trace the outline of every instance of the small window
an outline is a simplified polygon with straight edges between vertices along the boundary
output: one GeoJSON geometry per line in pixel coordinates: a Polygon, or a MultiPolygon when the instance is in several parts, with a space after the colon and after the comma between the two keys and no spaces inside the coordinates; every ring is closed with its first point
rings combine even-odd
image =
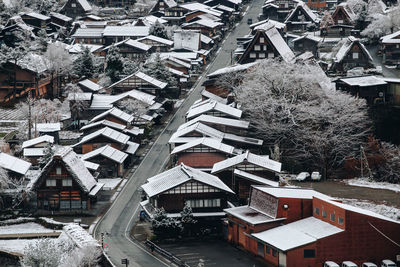
{"type": "Polygon", "coordinates": [[[259,42],[260,43],[264,43],[264,37],[260,37],[259,42]]]}
{"type": "Polygon", "coordinates": [[[276,249],[272,249],[272,256],[276,257],[277,255],[277,250],[276,249]]]}
{"type": "Polygon", "coordinates": [[[344,221],[344,219],[340,217],[338,217],[338,223],[341,225],[343,225],[344,221]]]}
{"type": "Polygon", "coordinates": [[[267,254],[271,254],[271,247],[267,246],[266,247],[266,252],[267,254]]]}
{"type": "Polygon", "coordinates": [[[265,53],[259,53],[259,58],[265,58],[265,53]]]}
{"type": "Polygon", "coordinates": [[[338,24],[343,24],[343,20],[338,20],[338,24]]]}
{"type": "Polygon", "coordinates": [[[76,7],[76,3],[71,3],[71,7],[75,7],[74,8],[76,7]]]}
{"type": "Polygon", "coordinates": [[[398,44],[397,43],[396,48],[400,48],[400,45],[398,44]]]}
{"type": "Polygon", "coordinates": [[[54,179],[47,179],[46,182],[46,186],[50,187],[55,186],[56,186],[56,180],[54,179]]]}
{"type": "Polygon", "coordinates": [[[56,167],[56,173],[57,175],[61,175],[61,167],[56,167]]]}
{"type": "Polygon", "coordinates": [[[255,45],[254,48],[255,51],[260,51],[261,49],[260,45],[255,45]]]}
{"type": "Polygon", "coordinates": [[[62,186],[67,187],[72,186],[72,179],[63,179],[62,182],[62,186]]]}
{"type": "Polygon", "coordinates": [[[268,53],[268,58],[274,58],[274,53],[268,53]]]}
{"type": "Polygon", "coordinates": [[[304,252],[304,258],[315,258],[315,250],[313,249],[305,249],[304,252]]]}
{"type": "Polygon", "coordinates": [[[332,213],[330,215],[330,220],[333,222],[335,222],[335,215],[336,214],[332,213]]]}
{"type": "Polygon", "coordinates": [[[317,215],[319,215],[319,208],[315,208],[314,213],[317,215]]]}
{"type": "Polygon", "coordinates": [[[353,59],[358,59],[359,58],[359,54],[356,52],[354,52],[353,55],[353,59]]]}
{"type": "Polygon", "coordinates": [[[264,256],[264,244],[259,242],[257,242],[257,254],[261,256],[264,256]]]}
{"type": "Polygon", "coordinates": [[[326,218],[327,216],[327,214],[325,210],[322,210],[322,214],[323,218],[326,218]]]}
{"type": "Polygon", "coordinates": [[[256,53],[250,53],[250,58],[256,58],[256,53]]]}

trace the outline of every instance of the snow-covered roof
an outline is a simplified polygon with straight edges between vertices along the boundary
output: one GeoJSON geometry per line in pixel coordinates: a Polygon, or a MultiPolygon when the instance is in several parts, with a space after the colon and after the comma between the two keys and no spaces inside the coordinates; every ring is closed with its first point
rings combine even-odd
{"type": "Polygon", "coordinates": [[[100,165],[89,161],[83,161],[85,166],[88,170],[97,171],[100,165]]]}
{"type": "Polygon", "coordinates": [[[253,174],[237,169],[234,169],[234,175],[237,176],[244,178],[253,182],[274,187],[279,187],[279,182],[273,181],[270,180],[253,174]]]}
{"type": "Polygon", "coordinates": [[[167,70],[173,74],[178,76],[180,77],[189,78],[190,76],[181,71],[177,70],[173,68],[167,67],[167,70]]]}
{"type": "Polygon", "coordinates": [[[276,219],[268,215],[258,211],[247,205],[245,206],[241,206],[232,208],[224,209],[224,212],[242,220],[252,225],[255,225],[269,222],[276,221],[276,219]]]}
{"type": "Polygon", "coordinates": [[[77,54],[82,52],[84,48],[85,49],[89,49],[91,53],[93,53],[99,50],[103,47],[103,45],[85,44],[80,43],[76,43],[71,46],[69,46],[68,52],[71,54],[77,54]]]}
{"type": "Polygon", "coordinates": [[[375,76],[362,76],[360,77],[356,77],[344,78],[340,79],[340,80],[348,85],[353,86],[366,87],[371,86],[384,85],[388,83],[384,80],[375,76]]]}
{"type": "Polygon", "coordinates": [[[223,98],[208,91],[204,89],[201,93],[202,96],[208,99],[211,99],[219,102],[223,104],[226,104],[227,103],[227,99],[225,98],[223,98]]]}
{"type": "MultiPolygon", "coordinates": [[[[224,133],[207,125],[198,122],[184,128],[178,128],[176,132],[171,136],[170,141],[170,142],[174,142],[174,139],[185,136],[185,135],[195,131],[196,132],[201,134],[205,137],[210,137],[216,139],[222,140],[224,135],[222,134],[224,133]]],[[[199,137],[194,137],[197,138],[199,137]]]]}
{"type": "Polygon", "coordinates": [[[98,84],[88,79],[84,79],[86,80],[83,80],[79,82],[78,81],[78,85],[82,86],[94,92],[95,92],[99,91],[102,87],[98,84]]]}
{"type": "Polygon", "coordinates": [[[75,32],[71,37],[74,38],[101,38],[104,30],[103,28],[78,28],[75,32]]]}
{"type": "Polygon", "coordinates": [[[104,30],[103,31],[103,36],[107,37],[108,36],[115,36],[134,37],[143,37],[149,35],[149,31],[150,27],[146,26],[106,26],[104,30]]]}
{"type": "Polygon", "coordinates": [[[265,33],[275,48],[283,59],[287,62],[291,62],[294,60],[295,56],[293,52],[286,43],[278,31],[275,27],[272,27],[267,30],[265,30],[265,33]]]}
{"type": "Polygon", "coordinates": [[[347,2],[341,2],[337,7],[334,13],[334,14],[340,9],[342,9],[348,17],[351,22],[354,22],[356,20],[357,16],[354,12],[350,6],[347,2]]]}
{"type": "Polygon", "coordinates": [[[214,42],[213,39],[203,34],[200,35],[201,42],[205,43],[206,44],[212,43],[214,42]]]}
{"type": "Polygon", "coordinates": [[[400,38],[398,38],[400,35],[400,31],[396,31],[396,32],[386,35],[380,38],[380,42],[382,43],[391,44],[400,44],[400,38]]]}
{"type": "Polygon", "coordinates": [[[162,0],[169,8],[176,7],[177,5],[177,3],[173,0],[162,0]]]}
{"type": "Polygon", "coordinates": [[[81,141],[74,145],[75,146],[86,143],[88,141],[99,136],[103,136],[108,138],[114,141],[122,144],[126,144],[129,140],[131,138],[127,135],[115,130],[108,127],[105,127],[87,135],[82,138],[81,141]]]}
{"type": "Polygon", "coordinates": [[[102,120],[98,121],[85,125],[86,126],[81,127],[80,131],[83,131],[94,127],[101,126],[108,127],[121,131],[125,129],[126,127],[126,126],[119,123],[117,123],[104,119],[106,120],[102,120]]]}
{"type": "Polygon", "coordinates": [[[369,60],[369,61],[373,61],[372,57],[369,52],[361,42],[356,38],[352,36],[351,36],[347,38],[347,39],[343,44],[335,56],[335,62],[341,62],[348,53],[354,44],[357,43],[361,49],[367,56],[369,60]]]}
{"type": "Polygon", "coordinates": [[[268,244],[276,248],[281,251],[286,251],[302,246],[315,242],[320,239],[336,234],[343,232],[344,230],[314,217],[308,217],[308,218],[296,221],[291,223],[258,233],[253,233],[252,236],[259,240],[268,244]]]}
{"type": "Polygon", "coordinates": [[[36,126],[35,126],[38,132],[51,132],[60,131],[61,129],[61,123],[37,123],[36,126]]]}
{"type": "Polygon", "coordinates": [[[232,13],[236,10],[233,8],[231,8],[227,6],[220,4],[218,5],[213,7],[214,9],[218,9],[231,13],[232,13]]]}
{"type": "Polygon", "coordinates": [[[282,164],[279,162],[272,160],[267,156],[263,156],[251,153],[252,152],[247,151],[244,153],[236,156],[222,161],[214,164],[213,168],[211,172],[212,173],[217,173],[223,170],[227,169],[245,162],[264,168],[274,172],[280,172],[282,164]]]}
{"type": "Polygon", "coordinates": [[[67,99],[67,100],[72,101],[90,101],[92,97],[92,93],[74,93],[72,92],[68,94],[67,99]]]}
{"type": "Polygon", "coordinates": [[[320,37],[307,34],[300,36],[292,40],[292,42],[296,42],[303,39],[307,39],[311,40],[315,42],[319,42],[322,41],[322,38],[320,37]]]}
{"type": "Polygon", "coordinates": [[[157,23],[155,22],[159,22],[161,24],[166,24],[168,21],[164,19],[157,17],[153,15],[149,15],[145,17],[142,18],[146,21],[150,24],[152,24],[150,25],[157,23]]]}
{"type": "Polygon", "coordinates": [[[224,114],[229,117],[232,117],[236,119],[240,119],[242,115],[242,111],[233,107],[218,102],[214,100],[206,100],[201,104],[190,108],[185,117],[189,120],[193,118],[209,112],[219,112],[224,114]]]}
{"type": "Polygon", "coordinates": [[[89,12],[93,9],[92,8],[88,2],[86,1],[88,0],[77,0],[77,1],[81,6],[84,10],[85,12],[89,12]]]}
{"type": "Polygon", "coordinates": [[[331,199],[331,197],[327,195],[323,194],[312,189],[302,188],[280,187],[273,187],[259,186],[255,186],[253,187],[277,198],[288,198],[309,199],[313,199],[313,197],[318,197],[325,200],[326,199],[331,199]]]}
{"type": "Polygon", "coordinates": [[[63,230],[66,235],[80,248],[82,248],[90,246],[99,247],[100,245],[97,240],[92,237],[88,232],[79,225],[78,224],[70,223],[63,227],[63,230]]]}
{"type": "Polygon", "coordinates": [[[115,107],[112,108],[96,116],[89,121],[91,123],[100,120],[109,115],[113,116],[127,123],[131,123],[134,119],[135,118],[131,115],[115,107]]]}
{"type": "Polygon", "coordinates": [[[129,46],[145,51],[147,51],[151,49],[151,46],[148,45],[140,42],[136,40],[129,39],[125,39],[125,40],[113,44],[108,46],[101,50],[108,50],[110,47],[115,46],[117,47],[124,44],[125,45],[129,46]]]}
{"type": "Polygon", "coordinates": [[[208,78],[213,78],[222,75],[230,73],[241,72],[245,71],[254,66],[258,64],[258,62],[250,62],[252,63],[242,64],[237,64],[221,68],[207,75],[208,78]]]}
{"type": "Polygon", "coordinates": [[[297,19],[298,10],[301,9],[305,12],[305,13],[311,20],[311,22],[316,23],[320,22],[319,21],[319,19],[317,15],[309,8],[305,2],[299,2],[296,7],[291,12],[287,17],[285,21],[285,24],[289,22],[293,19],[296,21],[297,19]],[[295,16],[297,17],[294,17],[295,16]]]}
{"type": "Polygon", "coordinates": [[[134,76],[147,82],[156,87],[161,88],[159,89],[164,89],[168,84],[164,82],[162,82],[140,71],[137,72],[127,76],[111,85],[107,88],[111,88],[114,87],[122,82],[129,79],[133,76],[134,76]]]}
{"type": "Polygon", "coordinates": [[[66,22],[72,21],[73,19],[63,14],[62,14],[55,12],[50,12],[50,15],[58,19],[62,20],[66,22]]]}
{"type": "Polygon", "coordinates": [[[155,104],[158,103],[154,101],[155,97],[154,95],[151,95],[144,92],[133,89],[127,92],[122,93],[118,95],[95,94],[93,96],[92,102],[90,108],[93,109],[111,109],[113,106],[115,102],[119,101],[124,98],[130,97],[142,102],[150,106],[155,104]]]}
{"type": "Polygon", "coordinates": [[[27,148],[23,149],[23,156],[26,157],[41,157],[45,155],[44,148],[42,147],[38,148],[27,148]]]}
{"type": "Polygon", "coordinates": [[[135,135],[135,136],[144,134],[144,129],[138,127],[134,127],[130,129],[126,129],[122,132],[129,134],[135,135]]]}
{"type": "Polygon", "coordinates": [[[49,62],[44,56],[32,53],[28,53],[28,54],[18,61],[17,65],[24,69],[40,74],[45,72],[48,70],[49,62]]]}
{"type": "Polygon", "coordinates": [[[31,17],[36,18],[40,20],[47,21],[45,20],[50,20],[50,17],[34,12],[29,12],[31,13],[26,13],[26,15],[31,17]]]}
{"type": "Polygon", "coordinates": [[[349,211],[357,213],[364,215],[373,217],[388,221],[393,222],[397,224],[400,224],[400,221],[398,221],[382,215],[369,210],[364,209],[350,205],[338,202],[331,199],[327,199],[322,197],[316,196],[315,197],[315,198],[320,199],[335,206],[339,207],[347,211],[349,211]]]}
{"type": "Polygon", "coordinates": [[[196,25],[198,25],[205,26],[205,27],[213,29],[219,26],[225,25],[223,23],[214,21],[213,20],[205,19],[201,19],[191,22],[182,24],[182,28],[189,26],[196,25]]]}
{"type": "Polygon", "coordinates": [[[191,64],[186,62],[179,58],[177,58],[169,54],[160,54],[161,59],[163,60],[170,61],[177,64],[187,68],[189,69],[191,68],[191,64]]]}
{"type": "Polygon", "coordinates": [[[127,142],[128,146],[125,151],[127,153],[132,155],[136,155],[135,154],[138,149],[140,145],[139,144],[134,142],[129,141],[127,142]]]}
{"type": "Polygon", "coordinates": [[[125,153],[108,145],[104,145],[106,146],[101,147],[90,152],[82,155],[82,159],[85,160],[89,160],[94,157],[99,156],[101,156],[107,158],[120,164],[123,163],[128,156],[129,155],[125,153]]]}
{"type": "Polygon", "coordinates": [[[222,143],[222,140],[218,139],[204,137],[202,138],[198,138],[194,140],[179,146],[175,147],[171,153],[172,154],[174,154],[179,153],[188,149],[193,148],[200,145],[209,147],[224,153],[232,155],[236,154],[235,147],[222,143]]]}
{"type": "Polygon", "coordinates": [[[23,142],[22,147],[23,149],[26,148],[42,143],[49,143],[53,144],[54,142],[54,136],[44,135],[33,139],[28,140],[23,142]]]}
{"type": "Polygon", "coordinates": [[[273,26],[280,30],[283,30],[286,26],[286,24],[270,19],[267,19],[250,25],[250,28],[254,28],[254,30],[266,30],[273,26]]]}
{"type": "Polygon", "coordinates": [[[215,176],[185,165],[182,163],[175,167],[148,179],[148,183],[141,185],[143,189],[149,197],[155,196],[175,187],[185,183],[191,180],[194,180],[199,182],[230,193],[234,193],[231,189],[222,182],[219,178],[215,176]]]}
{"type": "Polygon", "coordinates": [[[3,152],[0,152],[0,167],[7,170],[15,172],[19,174],[24,175],[26,174],[31,165],[32,164],[28,162],[3,152]]]}
{"type": "Polygon", "coordinates": [[[220,17],[222,16],[223,12],[216,10],[208,6],[201,3],[195,2],[191,2],[193,3],[188,3],[180,4],[180,7],[187,9],[191,11],[201,11],[215,16],[220,17]]]}
{"type": "Polygon", "coordinates": [[[165,44],[166,45],[172,46],[174,42],[170,40],[159,37],[153,35],[150,35],[137,39],[138,43],[139,42],[143,40],[151,40],[156,42],[165,44]]]}
{"type": "Polygon", "coordinates": [[[248,129],[250,123],[247,121],[233,119],[218,117],[207,115],[201,115],[181,125],[177,130],[182,129],[192,125],[198,122],[215,124],[219,125],[230,126],[235,128],[248,129]]]}

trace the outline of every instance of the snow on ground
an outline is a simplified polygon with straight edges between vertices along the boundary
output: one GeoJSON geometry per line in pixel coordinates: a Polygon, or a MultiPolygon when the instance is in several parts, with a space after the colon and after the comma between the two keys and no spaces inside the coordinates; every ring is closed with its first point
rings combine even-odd
{"type": "Polygon", "coordinates": [[[372,211],[379,214],[395,220],[400,221],[400,209],[391,206],[380,204],[376,204],[365,200],[351,199],[340,199],[344,202],[343,203],[347,204],[367,210],[372,211]]]}
{"type": "Polygon", "coordinates": [[[12,252],[17,253],[24,254],[24,250],[27,245],[29,244],[33,244],[39,240],[41,239],[14,239],[12,240],[0,240],[0,250],[3,251],[12,252]]]}
{"type": "MultiPolygon", "coordinates": [[[[0,228],[0,235],[9,234],[16,234],[35,233],[46,233],[53,232],[54,230],[46,228],[39,224],[33,222],[29,222],[27,223],[17,224],[2,226],[0,228]]],[[[60,231],[54,231],[57,232],[62,232],[60,231]]]]}
{"type": "Polygon", "coordinates": [[[179,108],[182,104],[184,100],[185,99],[181,99],[181,100],[176,101],[174,105],[174,108],[179,108]]]}
{"type": "Polygon", "coordinates": [[[378,189],[382,189],[391,190],[396,192],[400,192],[400,184],[394,184],[385,182],[381,182],[371,181],[367,178],[354,178],[356,179],[351,179],[346,181],[347,184],[353,186],[365,187],[378,189]]]}

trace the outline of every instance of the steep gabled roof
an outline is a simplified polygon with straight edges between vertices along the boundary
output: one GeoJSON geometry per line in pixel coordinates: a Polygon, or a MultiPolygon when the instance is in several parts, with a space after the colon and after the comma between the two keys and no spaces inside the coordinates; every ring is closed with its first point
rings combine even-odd
{"type": "Polygon", "coordinates": [[[33,189],[37,188],[41,184],[44,179],[48,177],[48,174],[54,164],[54,160],[60,160],[68,171],[72,178],[80,187],[84,192],[88,193],[96,186],[97,182],[92,175],[85,166],[84,162],[82,161],[72,149],[71,147],[60,147],[54,154],[52,158],[46,165],[43,169],[38,178],[33,184],[33,189]]]}
{"type": "Polygon", "coordinates": [[[247,152],[236,156],[214,164],[213,168],[211,172],[212,173],[217,173],[242,163],[245,162],[267,169],[273,172],[280,172],[282,164],[279,162],[272,160],[267,156],[263,156],[254,154],[248,151],[245,151],[247,152]]]}
{"type": "Polygon", "coordinates": [[[351,49],[354,45],[358,45],[363,53],[368,56],[369,61],[373,62],[372,56],[371,56],[369,52],[365,47],[360,41],[360,40],[352,36],[351,36],[347,38],[347,39],[343,44],[337,53],[334,60],[337,63],[341,62],[351,49]]]}
{"type": "Polygon", "coordinates": [[[32,164],[28,162],[3,152],[0,152],[0,167],[7,170],[23,175],[25,175],[29,169],[31,165],[32,164]]]}
{"type": "Polygon", "coordinates": [[[299,2],[296,7],[290,12],[285,21],[285,24],[292,21],[296,21],[298,20],[297,17],[295,17],[293,16],[297,14],[297,11],[301,12],[303,14],[307,17],[306,20],[307,21],[317,24],[319,21],[319,19],[317,15],[313,13],[311,9],[307,6],[305,2],[299,2]]]}
{"type": "Polygon", "coordinates": [[[150,178],[148,178],[148,183],[141,185],[143,189],[149,197],[153,197],[180,185],[192,180],[202,183],[226,192],[234,194],[234,192],[227,186],[217,177],[215,176],[187,166],[182,163],[182,164],[150,178]]]}
{"type": "Polygon", "coordinates": [[[53,144],[54,142],[54,136],[44,135],[33,139],[28,140],[23,142],[22,147],[23,149],[26,148],[39,144],[44,142],[53,144]]]}
{"type": "Polygon", "coordinates": [[[86,142],[99,136],[103,136],[109,139],[118,143],[125,144],[129,141],[130,137],[129,136],[118,131],[112,129],[108,127],[105,127],[87,135],[82,138],[81,141],[74,145],[73,146],[73,147],[86,143],[86,142]]]}
{"type": "Polygon", "coordinates": [[[386,44],[400,44],[400,31],[397,31],[388,35],[386,35],[380,38],[380,42],[386,44]]]}
{"type": "Polygon", "coordinates": [[[348,19],[351,23],[354,23],[356,18],[356,16],[352,9],[351,8],[347,3],[348,2],[341,2],[336,8],[333,14],[332,13],[332,17],[335,17],[339,12],[343,12],[343,13],[348,19]]]}
{"type": "Polygon", "coordinates": [[[106,146],[101,147],[90,152],[82,155],[82,159],[85,160],[89,160],[94,157],[99,156],[101,156],[107,158],[120,164],[123,163],[128,156],[129,155],[125,153],[108,145],[104,145],[106,146]]]}
{"type": "Polygon", "coordinates": [[[232,117],[236,119],[240,119],[242,115],[242,111],[239,109],[230,106],[225,104],[220,103],[214,100],[205,100],[202,104],[195,107],[192,106],[189,110],[186,115],[186,118],[189,119],[189,120],[193,118],[212,111],[219,112],[224,114],[229,117],[232,117]]]}

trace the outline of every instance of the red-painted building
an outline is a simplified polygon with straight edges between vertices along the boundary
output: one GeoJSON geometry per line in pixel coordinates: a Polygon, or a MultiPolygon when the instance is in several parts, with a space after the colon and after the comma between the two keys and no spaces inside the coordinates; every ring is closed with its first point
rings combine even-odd
{"type": "Polygon", "coordinates": [[[377,264],[384,259],[395,259],[400,252],[398,245],[400,241],[400,222],[391,219],[373,212],[354,207],[334,200],[327,196],[312,190],[292,188],[277,188],[254,186],[252,192],[251,199],[249,205],[224,210],[228,213],[229,224],[228,229],[228,241],[242,246],[253,254],[261,257],[269,264],[275,266],[322,266],[325,261],[333,261],[339,263],[346,261],[352,261],[359,265],[365,262],[373,262],[377,264]]]}

